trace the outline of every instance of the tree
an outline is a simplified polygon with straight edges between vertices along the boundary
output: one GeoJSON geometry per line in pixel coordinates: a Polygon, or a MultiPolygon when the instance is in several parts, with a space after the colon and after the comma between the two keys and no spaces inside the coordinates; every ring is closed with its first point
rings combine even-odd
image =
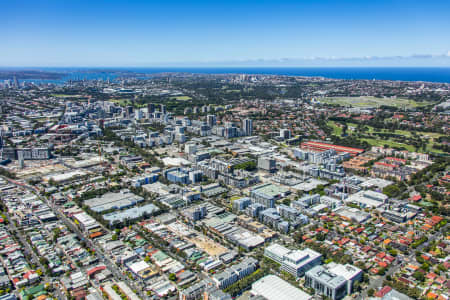
{"type": "Polygon", "coordinates": [[[59,228],[55,228],[53,231],[53,242],[55,243],[57,240],[61,232],[61,229],[59,228]]]}
{"type": "Polygon", "coordinates": [[[417,280],[423,282],[425,279],[425,277],[423,273],[419,271],[415,271],[417,272],[414,272],[412,276],[417,280]]]}
{"type": "Polygon", "coordinates": [[[170,274],[169,275],[169,280],[174,281],[176,281],[177,277],[176,279],[176,274],[172,273],[170,274]]]}
{"type": "Polygon", "coordinates": [[[401,192],[399,187],[397,185],[393,184],[388,186],[383,189],[383,193],[389,197],[394,197],[398,196],[401,192]]]}
{"type": "Polygon", "coordinates": [[[360,281],[355,281],[353,287],[353,291],[355,292],[359,292],[361,289],[361,285],[360,281]]]}

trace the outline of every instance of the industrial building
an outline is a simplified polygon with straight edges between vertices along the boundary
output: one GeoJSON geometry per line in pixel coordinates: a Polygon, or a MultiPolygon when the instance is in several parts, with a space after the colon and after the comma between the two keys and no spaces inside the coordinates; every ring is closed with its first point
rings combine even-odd
{"type": "Polygon", "coordinates": [[[387,201],[388,198],[389,197],[381,193],[369,190],[363,190],[351,195],[346,199],[345,198],[345,202],[349,203],[350,202],[358,204],[360,207],[364,208],[368,207],[369,208],[377,208],[381,206],[387,201]]]}
{"type": "Polygon", "coordinates": [[[119,210],[132,207],[144,201],[143,197],[136,195],[132,193],[127,190],[123,190],[116,193],[107,193],[99,197],[93,198],[94,199],[85,200],[83,204],[88,206],[92,211],[99,213],[104,212],[110,210],[119,210]]]}
{"type": "Polygon", "coordinates": [[[295,287],[287,282],[278,277],[274,275],[268,275],[253,283],[252,287],[251,294],[255,296],[261,296],[268,300],[308,300],[312,299],[312,296],[295,287]]]}

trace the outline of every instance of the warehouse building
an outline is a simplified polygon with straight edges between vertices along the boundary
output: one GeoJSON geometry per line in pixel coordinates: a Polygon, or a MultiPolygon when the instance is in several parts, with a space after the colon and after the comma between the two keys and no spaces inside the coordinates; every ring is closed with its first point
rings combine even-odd
{"type": "Polygon", "coordinates": [[[287,282],[278,277],[274,275],[268,275],[253,283],[252,287],[251,294],[255,296],[260,296],[265,297],[262,299],[273,300],[307,300],[312,299],[312,296],[295,287],[287,282]]]}

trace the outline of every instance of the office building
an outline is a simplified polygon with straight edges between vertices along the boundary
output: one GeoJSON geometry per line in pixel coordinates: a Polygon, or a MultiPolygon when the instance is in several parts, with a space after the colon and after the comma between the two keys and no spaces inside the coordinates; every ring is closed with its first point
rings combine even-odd
{"type": "Polygon", "coordinates": [[[301,198],[297,200],[292,202],[291,206],[296,209],[299,210],[301,210],[309,207],[320,202],[320,195],[318,194],[314,194],[312,195],[306,195],[301,198]]]}
{"type": "Polygon", "coordinates": [[[185,145],[185,153],[189,155],[195,154],[197,151],[197,146],[198,145],[189,143],[185,145]]]}
{"type": "Polygon", "coordinates": [[[204,292],[203,296],[203,300],[231,300],[233,299],[230,295],[225,293],[221,290],[216,287],[208,287],[204,292]]]}
{"type": "Polygon", "coordinates": [[[167,180],[171,181],[169,182],[177,183],[188,184],[189,182],[189,177],[188,173],[182,171],[177,169],[173,170],[170,170],[165,173],[167,180]]]}
{"type": "Polygon", "coordinates": [[[352,293],[353,285],[356,281],[362,281],[362,270],[354,266],[348,264],[344,265],[331,263],[324,266],[317,266],[307,272],[306,273],[305,286],[312,288],[317,292],[334,300],[339,300],[352,293]]]}
{"type": "Polygon", "coordinates": [[[258,169],[261,169],[270,172],[272,172],[276,170],[276,163],[275,159],[267,157],[258,157],[258,169]]]}
{"type": "Polygon", "coordinates": [[[203,172],[200,170],[196,170],[198,171],[190,171],[189,174],[189,179],[190,183],[197,183],[202,181],[203,172]]]}
{"type": "Polygon", "coordinates": [[[258,218],[261,211],[263,211],[265,207],[262,204],[258,203],[252,203],[247,207],[245,211],[247,215],[254,218],[258,218]]]}
{"type": "Polygon", "coordinates": [[[290,139],[291,137],[291,131],[288,129],[280,129],[280,138],[285,139],[290,139]]]}
{"type": "Polygon", "coordinates": [[[201,205],[191,208],[188,209],[183,212],[183,215],[191,221],[195,221],[193,222],[203,219],[207,214],[207,210],[206,205],[201,205]]]}
{"type": "Polygon", "coordinates": [[[208,126],[212,127],[211,128],[215,126],[217,121],[216,118],[216,116],[214,115],[207,115],[207,122],[208,126]]]}
{"type": "Polygon", "coordinates": [[[281,264],[281,270],[285,271],[291,274],[296,278],[302,277],[306,272],[315,266],[319,265],[322,259],[322,255],[315,251],[308,248],[301,250],[290,250],[278,244],[273,244],[264,249],[264,256],[273,260],[281,264]]]}
{"type": "Polygon", "coordinates": [[[263,205],[267,208],[271,208],[275,207],[275,201],[284,197],[290,193],[288,190],[279,186],[268,183],[269,184],[264,184],[251,188],[250,193],[250,197],[253,203],[259,203],[263,205]]]}
{"type": "Polygon", "coordinates": [[[148,114],[153,114],[155,111],[155,104],[151,103],[149,103],[148,102],[147,107],[148,114]]]}
{"type": "Polygon", "coordinates": [[[250,198],[246,197],[245,197],[238,199],[234,200],[232,204],[233,210],[233,211],[238,212],[245,210],[251,203],[251,202],[250,198]]]}
{"type": "Polygon", "coordinates": [[[248,257],[241,262],[226,269],[221,273],[217,274],[213,276],[213,280],[218,288],[223,289],[229,286],[239,280],[249,275],[255,271],[259,262],[253,258],[248,257]]]}
{"type": "Polygon", "coordinates": [[[46,147],[41,147],[43,148],[22,148],[18,149],[12,148],[3,148],[2,153],[2,159],[6,159],[17,160],[20,156],[24,160],[46,160],[51,158],[51,152],[50,148],[46,147]]]}
{"type": "Polygon", "coordinates": [[[253,121],[250,119],[244,119],[243,122],[243,131],[245,135],[249,136],[253,135],[253,121]]]}
{"type": "Polygon", "coordinates": [[[179,292],[179,299],[182,300],[194,300],[199,299],[207,288],[213,286],[213,283],[211,279],[207,277],[208,278],[204,279],[197,283],[179,292]]]}
{"type": "Polygon", "coordinates": [[[224,134],[226,139],[237,137],[238,135],[237,126],[236,128],[234,124],[230,124],[232,125],[225,127],[224,134]]]}
{"type": "Polygon", "coordinates": [[[126,111],[125,109],[126,115],[127,116],[125,117],[130,118],[133,113],[133,106],[126,106],[126,111]]]}

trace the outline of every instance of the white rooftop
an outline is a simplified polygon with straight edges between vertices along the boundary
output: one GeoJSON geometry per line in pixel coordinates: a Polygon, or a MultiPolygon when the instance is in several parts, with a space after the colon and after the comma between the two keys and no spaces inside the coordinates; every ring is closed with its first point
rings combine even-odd
{"type": "Polygon", "coordinates": [[[375,186],[381,189],[382,189],[387,186],[392,184],[393,182],[391,181],[379,178],[372,178],[360,184],[360,186],[365,187],[370,187],[375,186]]]}
{"type": "Polygon", "coordinates": [[[369,207],[374,207],[376,208],[381,206],[388,197],[384,194],[373,191],[368,190],[366,191],[361,191],[351,195],[344,201],[349,202],[355,202],[361,205],[369,207]]]}
{"type": "Polygon", "coordinates": [[[164,165],[169,166],[185,166],[193,164],[189,161],[185,159],[181,158],[178,158],[166,157],[162,159],[164,164],[164,165]]]}
{"type": "Polygon", "coordinates": [[[300,265],[304,265],[316,259],[321,256],[321,254],[311,249],[307,248],[306,248],[302,250],[296,250],[292,251],[287,255],[284,257],[289,261],[285,261],[285,263],[289,264],[300,265]]]}
{"type": "Polygon", "coordinates": [[[295,287],[278,277],[274,275],[268,275],[253,283],[251,293],[255,295],[260,295],[270,300],[308,300],[313,298],[310,295],[295,287]]]}
{"type": "Polygon", "coordinates": [[[350,280],[352,279],[360,273],[363,271],[355,266],[348,264],[342,265],[344,264],[337,264],[332,262],[327,265],[328,268],[332,273],[337,274],[343,276],[346,280],[350,280]]]}
{"type": "Polygon", "coordinates": [[[137,262],[130,265],[129,267],[132,272],[136,274],[150,267],[149,264],[142,260],[142,261],[137,262]]]}
{"type": "Polygon", "coordinates": [[[291,250],[288,249],[281,245],[275,243],[271,245],[267,247],[266,246],[266,250],[271,252],[281,258],[282,258],[290,252],[291,250]]]}

